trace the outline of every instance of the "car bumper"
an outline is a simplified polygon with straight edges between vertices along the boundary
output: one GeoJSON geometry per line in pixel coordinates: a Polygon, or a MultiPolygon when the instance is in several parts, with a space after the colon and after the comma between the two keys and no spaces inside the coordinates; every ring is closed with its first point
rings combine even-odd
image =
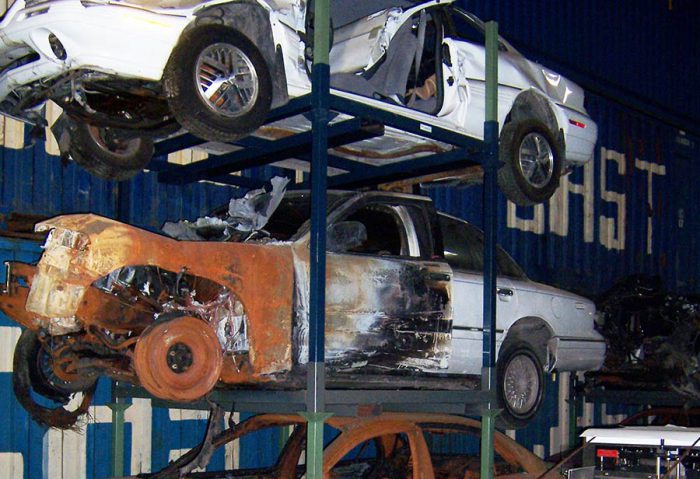
{"type": "Polygon", "coordinates": [[[167,15],[121,5],[93,5],[75,0],[68,0],[45,3],[27,8],[11,8],[0,25],[0,103],[14,90],[25,85],[44,85],[48,88],[54,79],[69,71],[84,70],[106,73],[119,78],[128,78],[156,81],[160,79],[171,52],[190,18],[182,15],[167,15]],[[60,58],[52,48],[49,39],[52,35],[58,40],[65,51],[65,58],[60,58]],[[15,62],[19,58],[27,58],[26,62],[15,62]]]}
{"type": "Polygon", "coordinates": [[[605,358],[606,344],[602,336],[596,335],[598,337],[586,338],[572,338],[555,336],[548,341],[547,348],[547,364],[548,370],[567,371],[584,371],[597,370],[601,368],[605,358]]]}
{"type": "Polygon", "coordinates": [[[559,123],[564,133],[566,149],[566,160],[571,163],[580,164],[590,161],[593,157],[595,145],[597,140],[598,130],[597,124],[588,116],[577,111],[563,107],[559,104],[559,123]]]}

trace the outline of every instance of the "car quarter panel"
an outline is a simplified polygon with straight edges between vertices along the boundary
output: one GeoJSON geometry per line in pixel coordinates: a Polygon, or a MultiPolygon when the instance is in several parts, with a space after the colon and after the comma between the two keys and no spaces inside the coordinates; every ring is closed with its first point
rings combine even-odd
{"type": "MultiPolygon", "coordinates": [[[[600,369],[605,353],[605,344],[602,338],[594,329],[595,307],[591,301],[552,287],[526,280],[499,276],[496,312],[497,316],[496,345],[499,351],[509,331],[520,319],[535,318],[544,322],[549,329],[550,337],[547,344],[533,344],[548,353],[547,368],[563,371],[600,369]]],[[[478,374],[480,366],[479,359],[482,353],[483,311],[482,297],[483,280],[481,275],[475,273],[455,272],[454,290],[455,294],[453,340],[454,350],[449,373],[478,374]]]]}
{"type": "MultiPolygon", "coordinates": [[[[292,367],[292,350],[291,346],[292,324],[293,273],[291,249],[287,243],[273,246],[227,243],[177,241],[95,215],[70,215],[52,219],[38,225],[38,230],[51,230],[28,297],[26,308],[47,324],[57,320],[69,321],[77,312],[90,285],[96,280],[121,267],[136,265],[154,265],[173,272],[182,271],[211,280],[228,288],[238,297],[245,309],[248,320],[247,331],[250,344],[250,359],[253,376],[286,371],[292,367]]],[[[234,374],[228,380],[236,379],[234,374]]]]}

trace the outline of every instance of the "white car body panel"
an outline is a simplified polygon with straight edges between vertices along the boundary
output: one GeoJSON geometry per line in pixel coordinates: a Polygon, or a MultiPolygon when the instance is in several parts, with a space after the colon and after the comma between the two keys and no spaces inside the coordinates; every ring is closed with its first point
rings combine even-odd
{"type": "MultiPolygon", "coordinates": [[[[593,329],[595,306],[590,300],[553,287],[531,281],[500,276],[497,281],[498,288],[496,308],[496,344],[497,354],[510,328],[519,320],[525,318],[536,318],[545,322],[551,330],[550,353],[556,354],[548,368],[563,371],[599,369],[604,358],[605,346],[603,338],[593,329]]],[[[483,274],[455,271],[453,285],[454,294],[453,359],[448,372],[462,374],[480,374],[480,362],[483,346],[483,274]]]]}

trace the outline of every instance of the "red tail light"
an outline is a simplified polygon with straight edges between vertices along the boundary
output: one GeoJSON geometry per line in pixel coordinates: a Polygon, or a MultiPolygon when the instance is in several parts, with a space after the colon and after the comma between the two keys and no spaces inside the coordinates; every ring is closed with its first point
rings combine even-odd
{"type": "Polygon", "coordinates": [[[610,449],[598,449],[596,453],[597,457],[606,458],[613,458],[618,459],[619,457],[619,452],[618,450],[610,449]]]}
{"type": "Polygon", "coordinates": [[[569,123],[580,128],[586,128],[586,124],[572,119],[571,120],[570,118],[569,123]]]}

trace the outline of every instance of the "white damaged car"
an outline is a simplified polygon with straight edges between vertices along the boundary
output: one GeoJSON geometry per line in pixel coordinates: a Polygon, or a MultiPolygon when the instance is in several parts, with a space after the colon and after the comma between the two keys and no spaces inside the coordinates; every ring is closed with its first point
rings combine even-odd
{"type": "MultiPolygon", "coordinates": [[[[280,130],[309,129],[308,123],[297,117],[260,129],[270,109],[311,92],[309,69],[313,34],[311,8],[302,0],[221,1],[195,2],[187,0],[17,0],[0,22],[0,113],[42,126],[42,109],[49,98],[65,109],[61,124],[66,135],[58,139],[65,153],[96,175],[110,179],[126,179],[142,169],[152,156],[154,139],[165,137],[182,127],[207,141],[232,141],[249,134],[279,138],[280,130]]],[[[456,7],[451,0],[417,3],[401,0],[371,0],[347,6],[347,2],[332,2],[331,86],[334,93],[388,111],[476,138],[482,139],[485,101],[483,25],[478,18],[456,7]]],[[[583,89],[562,76],[524,58],[505,40],[499,39],[499,118],[502,167],[499,172],[500,188],[517,204],[531,204],[549,199],[567,168],[591,160],[598,129],[585,110],[583,89]]],[[[383,136],[335,149],[334,155],[371,163],[399,161],[450,149],[450,145],[387,128],[383,136]]]]}

